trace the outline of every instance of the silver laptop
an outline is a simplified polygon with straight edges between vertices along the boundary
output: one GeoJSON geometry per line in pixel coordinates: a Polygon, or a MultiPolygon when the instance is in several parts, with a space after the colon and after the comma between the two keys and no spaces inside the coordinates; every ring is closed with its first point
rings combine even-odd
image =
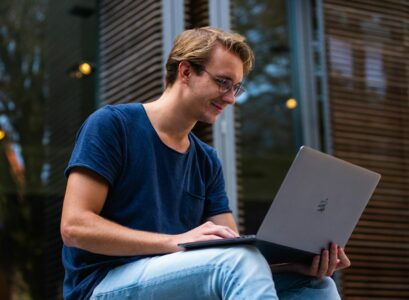
{"type": "Polygon", "coordinates": [[[302,145],[292,164],[275,198],[256,235],[227,239],[179,244],[180,246],[189,249],[247,243],[256,245],[270,263],[278,263],[311,260],[314,255],[318,254],[332,242],[345,247],[349,238],[380,179],[380,174],[352,164],[302,145]]]}

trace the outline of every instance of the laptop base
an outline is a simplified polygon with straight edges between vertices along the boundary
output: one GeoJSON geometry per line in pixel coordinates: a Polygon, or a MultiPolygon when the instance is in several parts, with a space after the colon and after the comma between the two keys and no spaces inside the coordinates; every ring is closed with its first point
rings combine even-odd
{"type": "Polygon", "coordinates": [[[313,258],[317,254],[269,242],[257,239],[255,235],[249,235],[236,238],[220,239],[178,244],[178,246],[185,248],[187,250],[202,249],[204,248],[243,245],[255,245],[270,264],[285,263],[289,263],[296,262],[310,264],[313,258]]]}

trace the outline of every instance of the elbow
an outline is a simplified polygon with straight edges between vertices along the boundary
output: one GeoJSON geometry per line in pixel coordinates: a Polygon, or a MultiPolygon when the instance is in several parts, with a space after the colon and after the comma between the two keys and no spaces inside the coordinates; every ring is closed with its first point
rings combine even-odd
{"type": "Polygon", "coordinates": [[[78,247],[78,233],[77,226],[73,225],[68,222],[61,222],[60,231],[60,232],[64,245],[70,247],[78,247]]]}

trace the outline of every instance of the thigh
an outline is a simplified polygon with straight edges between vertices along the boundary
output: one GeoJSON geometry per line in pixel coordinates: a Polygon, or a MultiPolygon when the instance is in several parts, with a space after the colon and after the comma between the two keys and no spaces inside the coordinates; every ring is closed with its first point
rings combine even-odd
{"type": "Polygon", "coordinates": [[[212,270],[214,266],[210,260],[201,261],[200,251],[193,251],[184,253],[182,252],[142,259],[132,263],[126,264],[111,270],[94,291],[91,299],[159,299],[162,297],[172,299],[186,299],[185,294],[196,295],[198,300],[203,295],[202,292],[204,284],[201,282],[212,270]],[[193,264],[194,261],[202,263],[193,264]]]}
{"type": "MultiPolygon", "coordinates": [[[[240,299],[248,292],[246,288],[251,280],[248,276],[253,277],[259,276],[260,285],[271,293],[275,293],[268,265],[255,247],[235,247],[231,248],[221,247],[175,253],[144,259],[112,269],[103,280],[95,289],[91,299],[173,299],[178,300],[193,299],[240,299]]],[[[277,299],[275,298],[262,298],[266,299],[277,299]]]]}

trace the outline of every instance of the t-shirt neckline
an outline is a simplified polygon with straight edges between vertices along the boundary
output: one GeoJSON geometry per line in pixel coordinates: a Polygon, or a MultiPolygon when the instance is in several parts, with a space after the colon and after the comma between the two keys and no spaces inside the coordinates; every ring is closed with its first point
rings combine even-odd
{"type": "Polygon", "coordinates": [[[155,137],[164,147],[177,154],[178,155],[185,156],[189,154],[190,150],[192,147],[192,140],[190,132],[188,136],[189,142],[189,146],[185,152],[180,152],[167,145],[167,144],[163,142],[153,125],[142,103],[140,103],[140,106],[142,110],[147,122],[155,137]]]}

